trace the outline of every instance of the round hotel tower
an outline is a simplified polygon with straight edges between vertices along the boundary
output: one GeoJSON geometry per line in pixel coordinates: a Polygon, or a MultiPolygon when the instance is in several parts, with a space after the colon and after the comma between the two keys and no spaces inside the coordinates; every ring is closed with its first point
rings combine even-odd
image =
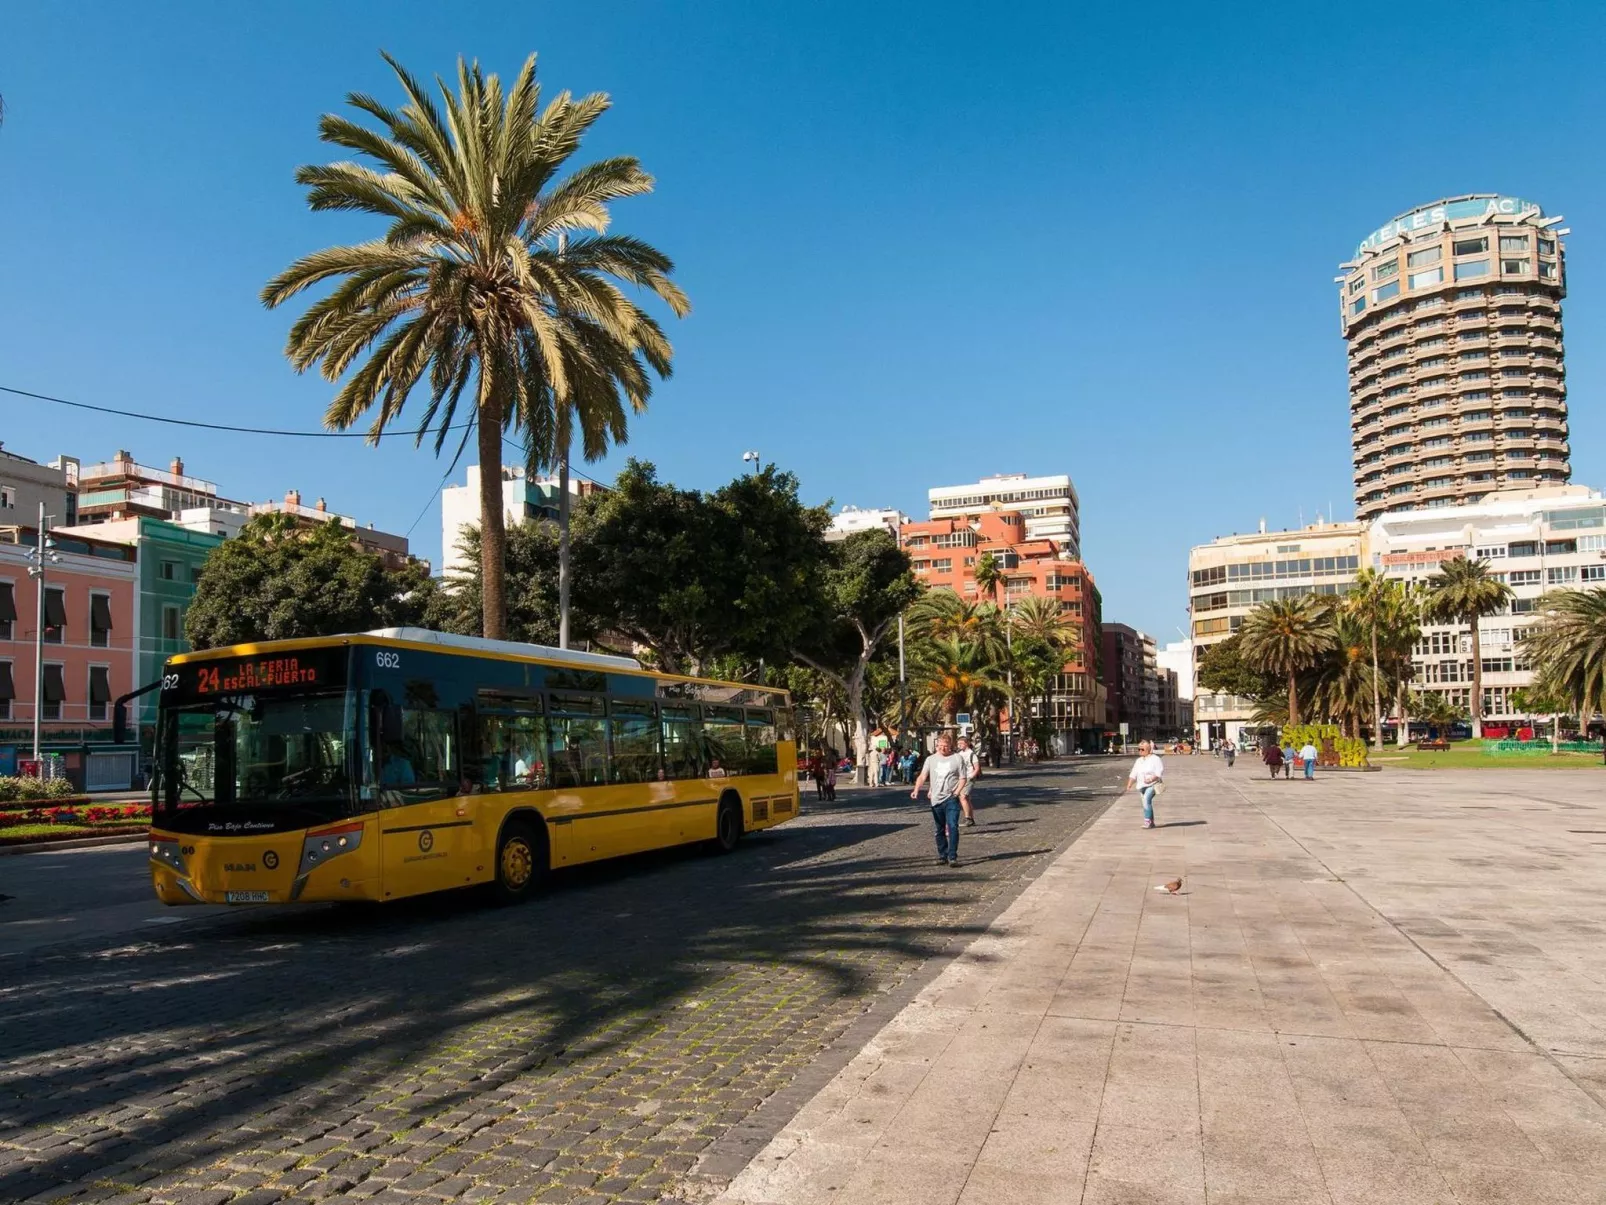
{"type": "Polygon", "coordinates": [[[1564,229],[1532,202],[1491,193],[1444,199],[1402,215],[1366,237],[1339,275],[1342,332],[1348,346],[1356,517],[1367,521],[1384,512],[1476,502],[1492,491],[1567,483],[1570,471],[1561,307],[1565,292],[1564,229]]]}

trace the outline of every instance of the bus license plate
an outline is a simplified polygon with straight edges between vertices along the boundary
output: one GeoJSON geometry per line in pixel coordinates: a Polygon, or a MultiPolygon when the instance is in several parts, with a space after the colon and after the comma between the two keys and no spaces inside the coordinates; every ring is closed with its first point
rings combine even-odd
{"type": "Polygon", "coordinates": [[[226,904],[239,904],[264,903],[269,902],[269,893],[265,891],[233,891],[225,893],[226,904]]]}

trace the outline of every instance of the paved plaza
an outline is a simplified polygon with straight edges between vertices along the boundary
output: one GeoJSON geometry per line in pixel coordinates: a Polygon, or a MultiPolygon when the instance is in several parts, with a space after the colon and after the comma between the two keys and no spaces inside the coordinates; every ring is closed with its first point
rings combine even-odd
{"type": "Polygon", "coordinates": [[[930,1205],[1061,1202],[1084,1205],[1309,1204],[1600,1205],[1606,1190],[1606,772],[1501,770],[1320,775],[1316,783],[1272,781],[1248,758],[1231,771],[1211,758],[1174,758],[1157,831],[1141,830],[1131,797],[1109,810],[889,1024],[743,1169],[702,1161],[713,1182],[733,1174],[720,1205],[930,1205]],[[1176,875],[1185,880],[1178,896],[1153,889],[1176,875]]]}
{"type": "Polygon", "coordinates": [[[682,851],[563,874],[540,901],[503,911],[454,895],[372,909],[164,910],[151,906],[143,846],[0,858],[0,959],[0,1200],[262,1205],[277,1201],[652,1202],[710,1183],[685,1177],[703,1156],[743,1163],[951,956],[959,951],[1103,809],[1123,766],[1097,760],[994,778],[977,830],[965,830],[962,870],[936,866],[927,811],[896,789],[844,791],[840,803],[748,840],[729,858],[682,851]]]}

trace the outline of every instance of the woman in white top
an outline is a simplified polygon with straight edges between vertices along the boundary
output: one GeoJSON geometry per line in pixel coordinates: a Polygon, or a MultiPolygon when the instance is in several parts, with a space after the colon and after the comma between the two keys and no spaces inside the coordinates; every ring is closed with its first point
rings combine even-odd
{"type": "Polygon", "coordinates": [[[1143,828],[1155,828],[1153,799],[1162,782],[1164,770],[1162,759],[1155,753],[1152,741],[1142,741],[1139,748],[1140,755],[1135,762],[1129,774],[1125,789],[1136,787],[1140,792],[1143,803],[1143,828]]]}

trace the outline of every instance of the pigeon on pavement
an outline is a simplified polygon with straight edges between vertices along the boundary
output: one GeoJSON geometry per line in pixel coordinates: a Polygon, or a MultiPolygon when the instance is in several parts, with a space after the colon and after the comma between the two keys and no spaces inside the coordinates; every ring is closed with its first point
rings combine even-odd
{"type": "Polygon", "coordinates": [[[1184,881],[1180,877],[1169,881],[1162,885],[1156,886],[1153,890],[1160,891],[1165,891],[1171,894],[1175,894],[1179,892],[1184,881]]]}

